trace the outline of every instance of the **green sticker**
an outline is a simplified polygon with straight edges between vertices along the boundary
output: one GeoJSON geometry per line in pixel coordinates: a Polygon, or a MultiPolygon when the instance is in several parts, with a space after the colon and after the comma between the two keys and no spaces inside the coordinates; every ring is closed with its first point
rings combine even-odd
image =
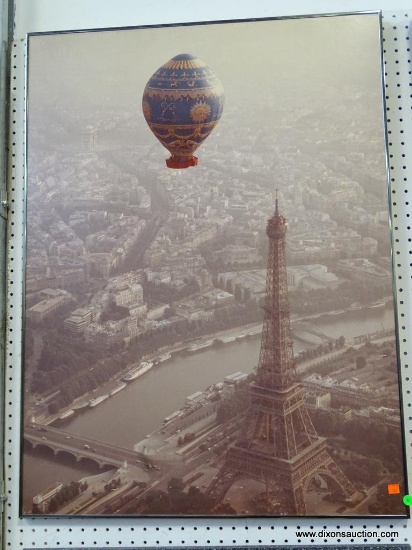
{"type": "Polygon", "coordinates": [[[403,498],[403,503],[407,506],[411,506],[412,504],[412,495],[405,495],[403,498]]]}

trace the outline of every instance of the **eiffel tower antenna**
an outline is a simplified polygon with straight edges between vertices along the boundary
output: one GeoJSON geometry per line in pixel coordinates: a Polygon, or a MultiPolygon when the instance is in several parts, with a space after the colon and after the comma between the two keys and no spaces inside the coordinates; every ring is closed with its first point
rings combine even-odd
{"type": "Polygon", "coordinates": [[[275,214],[268,220],[266,232],[269,240],[269,249],[266,282],[266,292],[261,346],[255,381],[250,384],[250,401],[239,438],[227,451],[223,465],[208,488],[208,494],[218,502],[222,500],[233,483],[242,478],[257,480],[265,484],[267,497],[270,490],[279,502],[279,514],[306,515],[306,494],[311,481],[316,474],[333,481],[347,499],[358,500],[360,496],[329,454],[325,438],[317,435],[306,407],[304,390],[296,372],[290,322],[285,251],[287,226],[286,219],[279,213],[277,192],[276,191],[275,214]]]}

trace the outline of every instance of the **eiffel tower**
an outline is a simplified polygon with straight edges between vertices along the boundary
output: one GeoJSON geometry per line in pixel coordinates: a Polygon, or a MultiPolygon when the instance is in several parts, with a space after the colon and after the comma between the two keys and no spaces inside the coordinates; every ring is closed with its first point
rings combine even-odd
{"type": "Polygon", "coordinates": [[[296,373],[291,334],[285,251],[285,240],[287,228],[286,219],[278,213],[278,200],[276,196],[275,214],[268,220],[266,231],[269,241],[268,266],[266,280],[266,299],[260,355],[255,380],[250,386],[250,401],[241,433],[236,443],[228,449],[223,466],[213,480],[207,492],[216,502],[221,502],[231,486],[240,479],[252,479],[265,483],[267,497],[271,493],[278,502],[281,515],[306,515],[305,495],[312,479],[317,474],[326,479],[347,499],[358,500],[359,494],[331,457],[327,449],[326,439],[317,435],[305,405],[303,387],[296,373]]]}

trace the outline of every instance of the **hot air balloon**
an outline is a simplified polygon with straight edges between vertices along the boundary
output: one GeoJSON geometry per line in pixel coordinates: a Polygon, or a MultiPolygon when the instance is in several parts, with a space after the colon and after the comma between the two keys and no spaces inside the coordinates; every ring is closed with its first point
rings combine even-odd
{"type": "Polygon", "coordinates": [[[144,116],[152,132],[165,148],[170,151],[171,157],[166,160],[166,165],[170,168],[185,168],[198,165],[198,158],[192,155],[212,131],[221,117],[224,101],[224,93],[222,85],[218,78],[204,62],[190,54],[181,54],[174,57],[159,68],[148,81],[143,92],[142,107],[144,116]]]}

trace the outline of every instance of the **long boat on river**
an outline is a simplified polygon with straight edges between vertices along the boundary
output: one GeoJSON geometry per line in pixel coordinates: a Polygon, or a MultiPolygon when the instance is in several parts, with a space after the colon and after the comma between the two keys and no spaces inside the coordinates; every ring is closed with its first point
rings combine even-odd
{"type": "Polygon", "coordinates": [[[196,352],[209,347],[213,345],[214,341],[214,339],[210,339],[205,341],[199,342],[189,345],[186,349],[187,352],[196,352]]]}
{"type": "Polygon", "coordinates": [[[115,395],[126,387],[128,385],[124,382],[122,382],[112,390],[109,393],[109,397],[111,397],[115,395]]]}
{"type": "Polygon", "coordinates": [[[98,405],[104,401],[109,398],[109,394],[105,394],[105,395],[100,396],[93,399],[89,401],[89,407],[92,408],[96,407],[98,405]]]}
{"type": "Polygon", "coordinates": [[[150,370],[153,366],[153,362],[147,361],[149,362],[142,362],[138,367],[133,369],[121,378],[124,382],[130,382],[136,379],[144,374],[150,370]]]}

